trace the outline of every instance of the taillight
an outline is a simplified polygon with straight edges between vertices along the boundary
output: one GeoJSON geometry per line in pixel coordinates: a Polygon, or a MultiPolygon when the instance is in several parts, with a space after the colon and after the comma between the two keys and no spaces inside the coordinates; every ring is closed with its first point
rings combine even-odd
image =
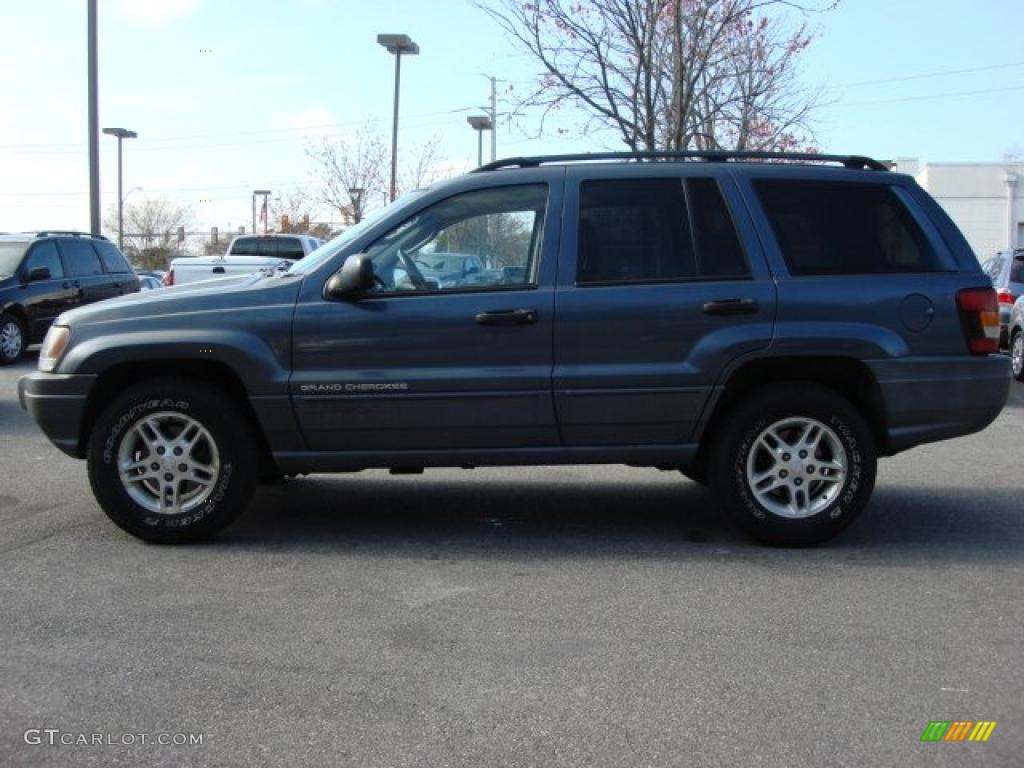
{"type": "Polygon", "coordinates": [[[174,285],[174,270],[170,269],[167,273],[165,277],[164,282],[165,286],[169,287],[174,285]]]}
{"type": "Polygon", "coordinates": [[[1007,290],[1005,290],[998,293],[997,296],[998,303],[1005,304],[1012,304],[1016,301],[1016,297],[1012,293],[1007,290]]]}
{"type": "Polygon", "coordinates": [[[972,354],[985,354],[999,352],[1000,330],[999,309],[996,291],[991,288],[971,288],[958,291],[957,302],[961,323],[969,349],[972,354]]]}

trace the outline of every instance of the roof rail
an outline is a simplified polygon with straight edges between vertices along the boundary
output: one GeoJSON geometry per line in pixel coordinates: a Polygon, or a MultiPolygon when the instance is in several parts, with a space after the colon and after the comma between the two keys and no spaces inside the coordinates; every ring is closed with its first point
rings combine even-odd
{"type": "Polygon", "coordinates": [[[753,151],[639,151],[635,152],[610,152],[584,153],[508,158],[480,166],[472,172],[483,172],[507,168],[519,168],[536,167],[548,163],[593,161],[598,160],[700,160],[708,162],[719,162],[753,160],[779,160],[805,162],[821,162],[838,163],[846,168],[885,171],[890,169],[886,164],[865,156],[847,155],[753,151]]]}
{"type": "Polygon", "coordinates": [[[81,237],[89,237],[104,240],[109,240],[104,235],[72,230],[44,230],[42,231],[37,231],[33,233],[37,238],[58,235],[81,237]]]}

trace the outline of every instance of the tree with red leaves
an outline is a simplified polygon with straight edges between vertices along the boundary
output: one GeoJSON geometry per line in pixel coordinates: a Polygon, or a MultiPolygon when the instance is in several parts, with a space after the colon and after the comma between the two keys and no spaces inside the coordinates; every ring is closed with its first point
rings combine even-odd
{"type": "Polygon", "coordinates": [[[610,129],[632,150],[805,150],[814,142],[810,118],[819,98],[802,86],[798,80],[800,56],[814,38],[806,16],[835,8],[836,2],[818,6],[783,0],[475,0],[542,68],[535,87],[520,100],[520,107],[540,109],[540,133],[552,112],[574,107],[587,115],[582,130],[610,129]]]}

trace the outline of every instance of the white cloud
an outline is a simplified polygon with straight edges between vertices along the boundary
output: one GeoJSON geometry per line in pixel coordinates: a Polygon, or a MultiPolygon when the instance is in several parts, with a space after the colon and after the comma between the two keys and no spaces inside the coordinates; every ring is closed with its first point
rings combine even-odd
{"type": "Polygon", "coordinates": [[[114,15],[119,19],[126,22],[151,26],[157,26],[189,15],[195,11],[200,4],[200,0],[117,0],[113,9],[114,15]]]}

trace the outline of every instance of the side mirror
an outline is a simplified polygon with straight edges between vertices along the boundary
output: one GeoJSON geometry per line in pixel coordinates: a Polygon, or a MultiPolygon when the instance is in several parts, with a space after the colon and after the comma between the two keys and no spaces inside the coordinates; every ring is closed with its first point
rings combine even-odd
{"type": "Polygon", "coordinates": [[[51,279],[51,273],[49,267],[35,267],[29,272],[28,279],[31,282],[51,279]]]}
{"type": "Polygon", "coordinates": [[[353,300],[373,287],[375,282],[375,278],[372,263],[368,257],[362,254],[355,254],[348,257],[343,265],[341,270],[330,277],[326,285],[326,293],[329,298],[348,301],[353,300]]]}

